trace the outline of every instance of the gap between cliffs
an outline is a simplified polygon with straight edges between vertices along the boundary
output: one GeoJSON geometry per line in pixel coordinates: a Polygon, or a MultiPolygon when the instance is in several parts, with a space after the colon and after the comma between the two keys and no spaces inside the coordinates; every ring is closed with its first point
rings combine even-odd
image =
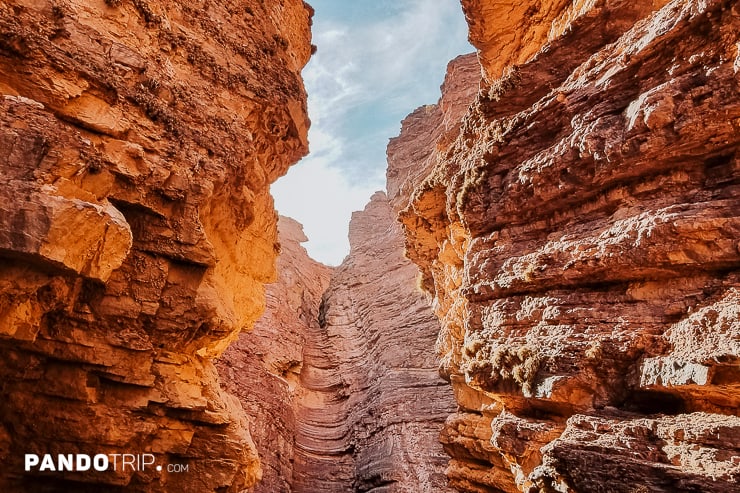
{"type": "Polygon", "coordinates": [[[387,193],[378,192],[350,224],[351,252],[340,267],[331,270],[309,259],[299,243],[305,240],[297,222],[281,217],[280,281],[269,289],[267,316],[227,352],[220,365],[228,389],[237,394],[253,415],[275,418],[252,429],[259,449],[263,443],[263,478],[255,492],[537,492],[734,491],[740,476],[740,423],[737,412],[740,383],[740,243],[738,143],[738,6],[732,2],[525,2],[508,10],[482,2],[462,1],[478,53],[451,61],[438,104],[419,108],[403,121],[402,132],[388,146],[387,193]]]}
{"type": "Polygon", "coordinates": [[[306,256],[300,224],[280,217],[280,240],[269,185],[308,151],[306,97],[300,74],[311,53],[311,7],[300,0],[225,2],[202,0],[6,0],[0,3],[0,298],[0,490],[11,492],[392,492],[535,493],[736,492],[740,476],[740,6],[736,0],[461,1],[477,53],[451,61],[439,103],[414,110],[388,147],[387,192],[378,192],[350,224],[351,252],[342,265],[331,270],[306,256]],[[160,464],[188,465],[188,475],[148,469],[38,471],[24,467],[24,454],[115,454],[148,453],[160,464]]]}

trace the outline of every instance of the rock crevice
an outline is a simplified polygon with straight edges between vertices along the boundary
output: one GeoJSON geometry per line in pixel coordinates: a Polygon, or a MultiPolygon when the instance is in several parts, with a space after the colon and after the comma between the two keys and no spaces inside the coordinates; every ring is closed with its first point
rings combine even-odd
{"type": "Polygon", "coordinates": [[[306,239],[295,221],[281,217],[280,234],[282,249],[278,262],[280,273],[278,282],[268,287],[267,310],[252,334],[243,334],[217,364],[226,388],[236,394],[254,420],[250,429],[263,463],[263,480],[253,488],[256,493],[373,491],[435,492],[448,491],[443,472],[446,459],[438,438],[445,418],[454,408],[451,390],[439,377],[433,347],[439,327],[424,297],[415,286],[416,267],[403,257],[403,240],[385,193],[376,193],[364,211],[354,213],[350,228],[351,252],[339,268],[329,268],[310,259],[299,243],[306,239]]]}

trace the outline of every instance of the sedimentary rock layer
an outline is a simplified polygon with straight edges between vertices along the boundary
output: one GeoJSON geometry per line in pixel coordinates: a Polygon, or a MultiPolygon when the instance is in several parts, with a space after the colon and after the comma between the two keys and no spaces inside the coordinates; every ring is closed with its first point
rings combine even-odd
{"type": "Polygon", "coordinates": [[[392,492],[449,492],[443,473],[446,462],[438,439],[444,418],[454,409],[452,393],[438,375],[433,346],[440,327],[416,284],[417,270],[403,255],[403,239],[395,213],[407,205],[411,191],[428,170],[416,165],[434,155],[427,143],[458,131],[460,119],[476,92],[481,70],[474,54],[451,61],[440,104],[421,107],[403,123],[404,134],[390,143],[388,185],[390,201],[382,192],[375,195],[363,212],[354,213],[350,229],[351,253],[339,268],[331,269],[310,259],[300,243],[306,240],[299,223],[281,216],[279,225],[281,252],[278,262],[279,280],[267,288],[267,308],[252,333],[242,334],[217,363],[224,388],[237,395],[253,421],[250,430],[260,456],[264,478],[251,490],[257,493],[355,491],[392,492]],[[403,139],[413,134],[413,142],[403,139]]]}
{"type": "MultiPolygon", "coordinates": [[[[465,492],[564,491],[735,491],[740,477],[740,319],[740,159],[737,152],[740,141],[740,11],[737,2],[718,0],[547,2],[462,1],[486,79],[457,136],[429,140],[430,153],[417,152],[418,168],[431,171],[412,179],[417,183],[400,217],[405,226],[407,253],[422,270],[422,286],[434,296],[434,307],[442,326],[438,346],[444,375],[451,381],[460,410],[448,419],[442,439],[452,459],[446,472],[454,487],[465,492]]],[[[418,144],[435,134],[417,124],[423,132],[400,137],[418,144]]]]}
{"type": "Polygon", "coordinates": [[[306,338],[297,404],[293,491],[302,493],[323,492],[448,492],[443,472],[446,460],[439,441],[441,425],[454,406],[450,388],[439,378],[433,346],[439,327],[424,297],[415,285],[416,269],[403,255],[403,239],[385,194],[378,191],[363,212],[354,213],[350,226],[351,252],[334,274],[322,302],[317,327],[312,327],[306,338]]]}
{"type": "Polygon", "coordinates": [[[332,269],[310,258],[301,243],[307,240],[300,224],[293,219],[281,216],[278,225],[281,249],[277,264],[278,281],[267,286],[265,314],[256,322],[253,332],[241,334],[218,361],[217,365],[224,389],[237,396],[250,418],[250,432],[258,451],[262,468],[262,480],[253,487],[253,493],[278,493],[292,491],[297,398],[301,394],[300,375],[304,364],[303,353],[309,331],[319,331],[319,309],[323,293],[327,289],[332,269]]]}
{"type": "Polygon", "coordinates": [[[239,491],[257,481],[261,471],[239,402],[220,390],[212,359],[261,315],[264,283],[273,280],[277,246],[274,211],[267,187],[307,150],[305,94],[299,74],[310,53],[310,8],[298,0],[274,2],[7,0],[0,3],[0,269],[0,462],[0,490],[14,491],[239,491]],[[188,475],[129,468],[105,472],[24,472],[23,454],[77,454],[152,453],[159,464],[176,463],[188,466],[188,475]]]}

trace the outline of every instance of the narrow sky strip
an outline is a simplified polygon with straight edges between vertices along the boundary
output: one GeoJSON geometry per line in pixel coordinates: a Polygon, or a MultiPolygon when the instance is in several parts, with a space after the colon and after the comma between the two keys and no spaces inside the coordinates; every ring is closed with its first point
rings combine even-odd
{"type": "Polygon", "coordinates": [[[309,132],[310,155],[295,166],[272,187],[278,211],[301,222],[309,239],[305,245],[312,257],[329,265],[338,265],[349,251],[347,228],[352,211],[363,209],[373,192],[385,189],[386,147],[388,139],[398,134],[401,120],[418,106],[437,102],[447,63],[456,55],[473,51],[467,40],[467,27],[458,0],[387,0],[373,1],[311,0],[315,11],[312,42],[319,47],[303,73],[308,93],[309,114],[313,123],[309,132]]]}

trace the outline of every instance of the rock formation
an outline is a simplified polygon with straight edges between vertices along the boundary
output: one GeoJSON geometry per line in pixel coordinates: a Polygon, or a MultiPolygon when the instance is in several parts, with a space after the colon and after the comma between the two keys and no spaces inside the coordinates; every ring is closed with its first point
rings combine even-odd
{"type": "Polygon", "coordinates": [[[448,491],[443,472],[446,458],[439,443],[439,435],[443,421],[454,408],[451,390],[439,377],[433,346],[439,327],[424,297],[415,285],[416,267],[403,256],[403,237],[384,193],[377,192],[363,211],[354,213],[350,225],[350,254],[336,270],[321,303],[319,326],[308,333],[300,382],[302,387],[296,418],[295,465],[293,491],[302,493],[325,492],[404,492],[427,493],[448,491]]]}
{"type": "Polygon", "coordinates": [[[279,280],[267,289],[267,309],[252,333],[242,334],[217,363],[225,388],[238,396],[252,420],[251,432],[262,462],[263,478],[252,490],[256,493],[305,492],[443,492],[448,491],[443,471],[446,458],[438,439],[445,417],[455,409],[450,387],[439,377],[433,348],[439,327],[423,294],[416,288],[416,267],[403,256],[403,237],[384,193],[376,193],[364,211],[355,213],[350,226],[351,252],[340,267],[332,269],[310,259],[300,243],[306,240],[300,225],[292,219],[281,217],[279,226],[282,249],[278,262],[279,280]]]}
{"type": "Polygon", "coordinates": [[[444,418],[455,409],[451,391],[438,376],[434,345],[440,327],[417,285],[417,269],[403,255],[403,236],[395,215],[408,202],[409,194],[425,170],[416,165],[434,155],[427,143],[458,130],[460,119],[477,90],[481,72],[474,54],[451,61],[445,83],[445,96],[437,105],[423,106],[403,122],[404,134],[389,145],[389,195],[376,193],[363,212],[354,213],[350,227],[351,252],[340,267],[333,270],[310,259],[299,243],[306,240],[299,223],[281,216],[279,228],[282,248],[278,262],[279,280],[267,289],[267,309],[252,333],[244,334],[226,352],[217,365],[226,389],[237,395],[253,420],[251,431],[262,461],[263,480],[253,488],[255,493],[361,491],[431,493],[450,491],[443,475],[446,459],[438,439],[444,418]],[[405,135],[414,135],[415,142],[403,140],[405,135]]]}
{"type": "Polygon", "coordinates": [[[407,253],[422,271],[421,286],[434,296],[433,306],[442,326],[438,343],[442,374],[451,381],[460,410],[447,420],[441,441],[452,458],[446,471],[453,487],[464,492],[621,492],[736,491],[740,475],[740,166],[738,151],[740,140],[740,8],[734,0],[493,2],[462,0],[484,77],[479,93],[455,135],[441,125],[440,112],[414,113],[398,139],[420,150],[394,151],[405,162],[390,166],[389,176],[408,176],[409,184],[396,187],[411,198],[394,200],[405,228],[407,253]]]}
{"type": "Polygon", "coordinates": [[[388,147],[388,186],[351,220],[351,254],[332,270],[307,258],[299,224],[282,218],[280,276],[267,293],[268,310],[253,334],[240,334],[260,318],[279,246],[269,185],[307,151],[305,94],[299,74],[310,56],[310,8],[300,0],[230,2],[149,0],[6,0],[0,3],[0,349],[0,491],[280,492],[540,492],[735,492],[740,476],[740,7],[735,0],[555,0],[512,2],[461,0],[477,55],[451,61],[440,102],[412,112],[388,147]],[[188,474],[136,464],[99,471],[25,471],[23,454],[124,454],[151,454],[156,464],[188,467],[188,474]],[[212,361],[235,340],[218,364],[225,391],[212,361]],[[430,294],[435,318],[418,286],[430,294]]]}
{"type": "Polygon", "coordinates": [[[276,493],[292,491],[296,413],[301,392],[300,377],[304,363],[303,352],[309,332],[319,330],[319,309],[322,297],[328,286],[332,269],[311,259],[301,243],[307,240],[300,224],[290,218],[281,216],[278,225],[281,250],[277,263],[278,281],[267,286],[265,312],[251,333],[242,333],[237,341],[231,345],[217,363],[224,388],[238,397],[250,418],[250,432],[259,454],[262,468],[262,480],[253,488],[254,493],[276,493]]]}
{"type": "Polygon", "coordinates": [[[363,212],[354,213],[350,227],[351,252],[339,268],[331,269],[311,259],[300,243],[306,240],[300,225],[290,218],[281,217],[279,226],[282,249],[278,260],[279,280],[267,289],[267,309],[252,333],[242,334],[217,363],[224,388],[236,394],[253,420],[251,430],[262,463],[263,479],[252,489],[255,493],[372,491],[377,492],[441,492],[448,491],[443,471],[446,458],[438,439],[445,417],[454,410],[452,391],[438,375],[434,347],[439,327],[424,296],[416,286],[416,267],[403,256],[403,236],[384,193],[377,192],[363,212]]]}
{"type": "Polygon", "coordinates": [[[243,412],[236,399],[221,391],[212,359],[261,315],[264,301],[263,284],[273,279],[277,247],[274,212],[268,186],[307,151],[305,94],[299,72],[310,57],[310,8],[300,0],[230,2],[148,0],[7,0],[0,3],[0,247],[0,445],[1,491],[240,491],[260,478],[260,469],[243,412]],[[174,463],[189,467],[187,475],[136,467],[99,471],[25,472],[23,461],[25,454],[153,454],[160,465],[174,463]]]}
{"type": "Polygon", "coordinates": [[[387,149],[388,168],[386,173],[388,198],[396,214],[408,206],[415,188],[430,174],[436,163],[436,152],[451,143],[458,135],[462,119],[477,94],[482,72],[474,53],[457,57],[448,64],[444,82],[441,87],[442,95],[438,103],[419,107],[402,121],[401,134],[397,137],[390,139],[387,149]]]}

